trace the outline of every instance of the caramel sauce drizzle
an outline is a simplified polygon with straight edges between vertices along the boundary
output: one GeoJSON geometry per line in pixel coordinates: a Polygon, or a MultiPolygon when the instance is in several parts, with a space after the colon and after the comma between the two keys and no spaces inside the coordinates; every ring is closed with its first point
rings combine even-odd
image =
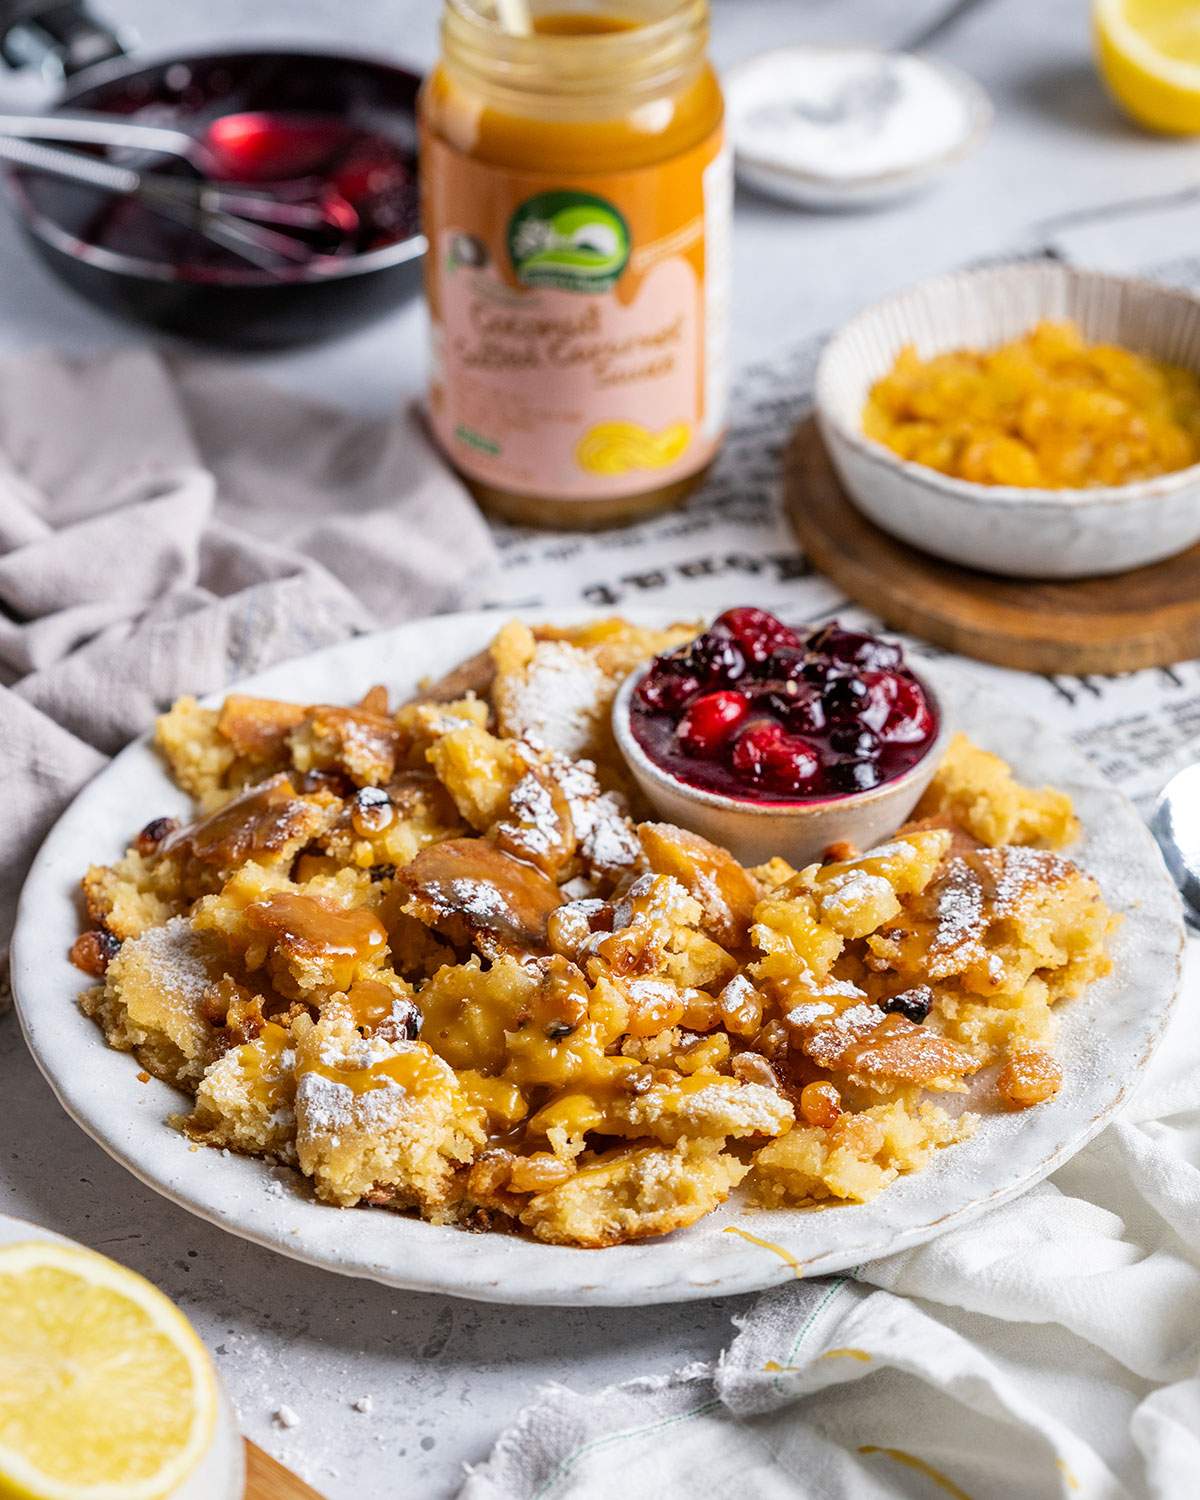
{"type": "Polygon", "coordinates": [[[267,933],[296,952],[315,956],[361,960],[374,956],[387,944],[386,931],[374,913],[364,908],[344,908],[331,901],[301,893],[279,892],[246,908],[246,920],[250,926],[267,933]]]}
{"type": "Polygon", "coordinates": [[[317,1063],[306,1070],[349,1088],[356,1097],[392,1085],[398,1086],[407,1093],[427,1092],[445,1085],[445,1074],[435,1058],[426,1048],[415,1046],[383,1059],[366,1068],[341,1068],[327,1063],[317,1063]]]}
{"type": "Polygon", "coordinates": [[[737,1226],[726,1226],[722,1232],[734,1234],[748,1242],[766,1249],[779,1256],[785,1263],[791,1267],[796,1278],[804,1278],[804,1264],[783,1247],[774,1242],[759,1237],[737,1226]]]}
{"type": "Polygon", "coordinates": [[[955,1500],[971,1500],[971,1496],[946,1475],[924,1460],[901,1449],[872,1445],[860,1445],[857,1451],[861,1454],[866,1455],[881,1453],[898,1463],[919,1473],[941,1488],[955,1500]]]}
{"type": "Polygon", "coordinates": [[[239,862],[253,851],[268,852],[281,848],[293,834],[297,812],[304,810],[287,775],[280,774],[245,791],[208,816],[171,834],[160,847],[159,854],[188,854],[205,864],[222,865],[239,862]]]}

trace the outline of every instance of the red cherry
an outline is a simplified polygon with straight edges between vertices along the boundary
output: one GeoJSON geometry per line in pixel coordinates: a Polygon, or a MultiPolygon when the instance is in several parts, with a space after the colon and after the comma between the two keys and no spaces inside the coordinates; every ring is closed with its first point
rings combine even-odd
{"type": "Polygon", "coordinates": [[[765,760],[763,778],[767,784],[778,790],[786,792],[800,792],[809,788],[820,772],[820,759],[816,747],[799,735],[785,734],[782,740],[769,750],[765,760]]]}
{"type": "Polygon", "coordinates": [[[898,699],[903,679],[893,672],[866,672],[861,675],[868,688],[868,696],[865,705],[858,715],[860,723],[877,734],[882,734],[885,726],[892,714],[898,699]]]}
{"type": "Polygon", "coordinates": [[[933,732],[933,716],[919,683],[909,676],[890,672],[863,674],[869,688],[868,706],[859,715],[862,724],[871,729],[887,744],[914,744],[929,739],[933,732]]]}
{"type": "Polygon", "coordinates": [[[777,721],[756,720],[739,733],[732,749],[731,764],[735,772],[749,779],[758,779],[761,775],[767,754],[787,733],[777,721]]]}
{"type": "Polygon", "coordinates": [[[762,782],[779,791],[794,792],[806,789],[820,773],[820,760],[815,746],[801,736],[787,733],[779,723],[757,721],[741,732],[734,745],[731,760],[734,770],[747,779],[762,782]]]}
{"type": "Polygon", "coordinates": [[[769,612],[755,607],[738,607],[725,611],[714,623],[713,630],[727,633],[735,639],[749,661],[760,664],[767,661],[777,647],[797,648],[800,643],[795,633],[769,612]]]}
{"type": "Polygon", "coordinates": [[[914,680],[901,678],[898,682],[896,700],[892,711],[884,725],[881,736],[886,742],[897,744],[914,744],[929,739],[933,732],[933,716],[922,689],[914,680]]]}
{"type": "Polygon", "coordinates": [[[722,690],[703,695],[691,704],[677,725],[676,734],[686,750],[695,755],[707,758],[713,756],[745,718],[749,709],[748,699],[737,691],[722,690]]]}
{"type": "Polygon", "coordinates": [[[647,673],[638,685],[636,696],[648,707],[657,711],[674,712],[683,708],[689,698],[699,691],[701,684],[693,675],[668,670],[657,665],[647,673]]]}

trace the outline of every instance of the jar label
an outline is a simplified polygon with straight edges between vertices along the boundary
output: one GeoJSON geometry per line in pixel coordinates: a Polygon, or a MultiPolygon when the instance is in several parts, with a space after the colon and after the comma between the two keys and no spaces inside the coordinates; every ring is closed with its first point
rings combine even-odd
{"type": "Polygon", "coordinates": [[[518,493],[580,500],[616,498],[666,486],[698,472],[714,455],[725,422],[732,174],[720,129],[697,147],[660,164],[616,174],[587,174],[568,181],[481,162],[428,135],[423,144],[424,221],[431,229],[428,271],[432,348],[430,415],[437,438],[454,463],[476,481],[518,493]]]}

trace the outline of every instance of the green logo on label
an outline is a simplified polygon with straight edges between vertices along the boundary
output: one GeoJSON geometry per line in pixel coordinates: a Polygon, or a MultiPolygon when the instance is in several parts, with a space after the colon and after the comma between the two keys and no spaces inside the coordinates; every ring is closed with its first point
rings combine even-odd
{"type": "Polygon", "coordinates": [[[624,218],[612,204],[595,195],[563,190],[540,194],[524,202],[513,215],[508,226],[508,248],[515,274],[522,284],[585,292],[609,291],[628,262],[631,244],[629,228],[624,218]]]}

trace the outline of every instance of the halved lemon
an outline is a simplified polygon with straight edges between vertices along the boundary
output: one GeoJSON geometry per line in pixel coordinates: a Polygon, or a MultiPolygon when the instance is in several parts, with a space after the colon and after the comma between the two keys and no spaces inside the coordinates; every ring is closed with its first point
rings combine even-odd
{"type": "Polygon", "coordinates": [[[166,1297],[140,1276],[89,1250],[51,1242],[25,1242],[0,1247],[0,1495],[25,1500],[162,1500],[194,1471],[211,1440],[217,1405],[215,1377],[207,1354],[188,1322],[166,1297]]]}
{"type": "Polygon", "coordinates": [[[1093,12],[1097,55],[1101,73],[1118,103],[1137,121],[1156,131],[1177,134],[1200,134],[1200,7],[1191,0],[1095,0],[1093,12]]]}

